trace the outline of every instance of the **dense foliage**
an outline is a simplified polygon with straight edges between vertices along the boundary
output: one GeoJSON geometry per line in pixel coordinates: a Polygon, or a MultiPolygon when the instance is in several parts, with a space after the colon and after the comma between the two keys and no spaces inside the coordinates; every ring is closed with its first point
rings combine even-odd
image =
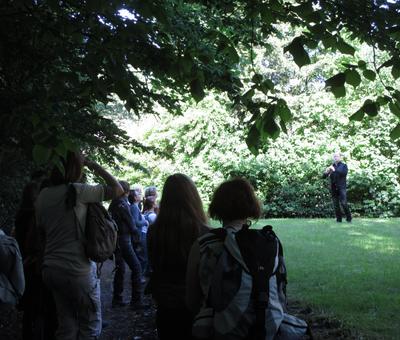
{"type": "MultiPolygon", "coordinates": [[[[34,160],[38,166],[60,165],[59,157],[79,146],[92,156],[111,164],[119,159],[119,145],[137,152],[144,149],[135,139],[130,137],[99,108],[119,98],[132,118],[155,112],[161,107],[171,114],[180,114],[184,105],[194,99],[197,103],[208,93],[223,93],[231,114],[235,118],[233,130],[244,128],[247,144],[254,154],[258,152],[269,138],[276,138],[280,131],[286,131],[296,109],[286,100],[284,88],[288,79],[259,71],[254,60],[259,50],[268,52],[270,47],[265,41],[273,34],[280,33],[278,24],[287,23],[298,32],[279,50],[293,57],[294,64],[302,68],[290,73],[290,79],[294,79],[316,60],[314,56],[322,51],[337,51],[349,57],[346,63],[330,74],[321,73],[321,82],[339,98],[368,82],[384,89],[377,93],[371,85],[371,97],[358,101],[358,107],[351,107],[353,120],[377,116],[379,111],[400,117],[400,95],[395,80],[400,76],[399,41],[399,2],[380,0],[347,1],[343,0],[256,0],[234,1],[192,0],[106,1],[5,0],[0,3],[0,173],[2,180],[13,174],[19,185],[14,186],[8,181],[9,188],[0,191],[0,200],[7,205],[14,200],[34,160]],[[358,56],[353,44],[358,41],[366,43],[372,47],[370,56],[358,56]],[[386,52],[383,59],[376,59],[381,50],[386,52]],[[390,74],[383,85],[381,74],[390,74]],[[7,164],[19,164],[15,169],[7,164]],[[5,192],[15,192],[13,198],[5,192]]],[[[400,135],[399,121],[381,132],[397,139],[400,135]]]]}
{"type": "MultiPolygon", "coordinates": [[[[277,78],[258,73],[253,67],[254,49],[269,49],[266,40],[273,32],[279,32],[275,24],[286,23],[299,28],[298,33],[282,50],[289,52],[299,67],[312,63],[312,49],[337,51],[354,57],[340,70],[327,80],[326,84],[337,97],[342,97],[350,85],[357,87],[363,79],[378,80],[381,70],[391,69],[391,79],[400,77],[399,40],[399,3],[381,0],[369,1],[311,1],[275,0],[217,1],[203,0],[101,1],[7,0],[0,5],[0,146],[0,162],[21,152],[38,163],[58,163],[58,158],[77,144],[98,154],[107,161],[112,161],[117,154],[115,145],[137,145],[95,108],[98,102],[107,103],[113,100],[112,94],[117,94],[127,109],[135,116],[154,111],[155,106],[160,106],[172,113],[180,112],[180,104],[191,96],[199,102],[210,89],[226,93],[230,103],[234,104],[234,113],[242,117],[251,114],[247,143],[256,153],[260,140],[277,135],[291,119],[290,108],[279,88],[277,78]],[[356,55],[352,40],[359,40],[388,53],[385,60],[365,60],[356,55]],[[239,62],[242,55],[249,57],[251,73],[245,72],[239,62]],[[256,96],[260,94],[264,95],[262,101],[256,96]]],[[[385,85],[385,94],[362,103],[361,109],[353,118],[359,120],[366,114],[374,117],[382,106],[389,105],[393,114],[400,115],[400,92],[394,87],[385,85]]],[[[392,138],[400,137],[400,124],[392,132],[392,138]]]]}
{"type": "MultiPolygon", "coordinates": [[[[360,122],[350,120],[351,108],[357,107],[372,90],[373,85],[366,83],[349,93],[348,99],[344,98],[337,102],[332,94],[325,91],[322,79],[336,72],[347,57],[338,58],[335,54],[327,53],[316,56],[315,64],[306,72],[298,74],[297,79],[290,81],[290,75],[297,71],[292,63],[279,53],[279,47],[286,42],[276,36],[267,41],[272,47],[267,57],[260,53],[255,60],[259,72],[274,76],[286,84],[281,89],[294,114],[293,121],[287,128],[287,134],[281,134],[275,139],[262,144],[260,153],[256,156],[249,151],[245,142],[246,130],[238,128],[238,118],[231,116],[229,102],[216,96],[209,96],[201,103],[188,109],[182,117],[175,118],[165,115],[153,122],[153,128],[145,130],[142,142],[158,147],[171,156],[168,160],[152,154],[130,155],[132,159],[148,169],[150,173],[134,171],[128,164],[120,175],[134,183],[149,184],[153,182],[161,187],[165,177],[176,170],[189,174],[197,184],[204,199],[207,203],[215,187],[223,180],[231,176],[244,176],[252,182],[263,202],[265,217],[321,217],[332,216],[333,212],[329,189],[329,181],[321,178],[322,172],[331,162],[332,153],[341,150],[349,167],[348,186],[348,196],[354,216],[400,216],[400,157],[397,146],[384,131],[394,127],[398,120],[385,109],[381,118],[371,117],[360,122]]],[[[358,54],[362,56],[370,53],[371,49],[358,44],[358,54]]],[[[378,93],[384,90],[382,86],[373,88],[378,93]]],[[[144,127],[140,123],[136,131],[144,127]]],[[[288,36],[294,33],[287,31],[288,36]]]]}

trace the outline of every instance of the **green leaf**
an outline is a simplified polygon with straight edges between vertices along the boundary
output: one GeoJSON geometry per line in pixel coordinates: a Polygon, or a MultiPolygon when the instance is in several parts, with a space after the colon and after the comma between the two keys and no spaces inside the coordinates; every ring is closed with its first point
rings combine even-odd
{"type": "Polygon", "coordinates": [[[336,46],[339,51],[344,54],[354,55],[355,51],[355,50],[351,45],[347,44],[344,40],[340,39],[337,43],[336,46]]]}
{"type": "Polygon", "coordinates": [[[190,91],[192,96],[195,100],[197,102],[201,101],[205,96],[205,93],[203,89],[203,83],[200,79],[196,78],[190,82],[190,91]]]}
{"type": "Polygon", "coordinates": [[[376,102],[374,102],[371,100],[367,99],[361,108],[361,110],[367,114],[372,117],[374,117],[378,115],[379,107],[376,102]]]}
{"type": "Polygon", "coordinates": [[[260,134],[256,126],[256,124],[254,124],[251,126],[245,141],[250,151],[255,155],[259,154],[258,153],[258,147],[260,139],[260,134]]]}
{"type": "Polygon", "coordinates": [[[394,140],[398,139],[400,136],[400,124],[399,124],[391,131],[390,136],[391,139],[394,140]]]}
{"type": "Polygon", "coordinates": [[[254,74],[252,78],[252,82],[256,83],[257,84],[261,83],[263,80],[263,76],[259,74],[254,74]]]}
{"type": "Polygon", "coordinates": [[[293,118],[291,110],[288,107],[285,101],[281,99],[279,99],[277,103],[276,110],[277,113],[280,117],[283,122],[290,122],[292,119],[293,118]]]}
{"type": "Polygon", "coordinates": [[[367,79],[371,81],[374,81],[376,78],[376,73],[373,71],[369,69],[367,69],[363,71],[363,76],[367,79]]]}
{"type": "Polygon", "coordinates": [[[302,39],[301,37],[296,37],[289,45],[284,48],[284,52],[290,51],[289,52],[293,57],[295,62],[300,68],[305,65],[307,65],[311,63],[311,61],[308,54],[304,48],[303,46],[302,39]]]}
{"type": "Polygon", "coordinates": [[[318,46],[318,41],[317,41],[313,39],[306,39],[304,42],[304,44],[308,47],[312,49],[316,49],[318,46]]]}
{"type": "Polygon", "coordinates": [[[335,98],[340,98],[345,96],[346,95],[346,91],[344,86],[340,86],[342,87],[331,87],[330,91],[334,94],[335,98]]]}
{"type": "Polygon", "coordinates": [[[246,105],[251,101],[252,101],[252,97],[253,97],[255,92],[254,88],[252,88],[250,89],[243,94],[242,99],[242,100],[245,106],[246,105]]]}
{"type": "Polygon", "coordinates": [[[378,71],[379,70],[382,68],[392,66],[394,61],[393,62],[393,58],[388,60],[378,67],[378,71]]]}
{"type": "Polygon", "coordinates": [[[231,45],[228,45],[223,51],[228,61],[232,64],[236,64],[238,63],[240,59],[238,54],[235,48],[231,45]]]}
{"type": "Polygon", "coordinates": [[[282,118],[280,121],[280,126],[282,131],[286,134],[288,133],[286,125],[284,120],[282,118]]]}
{"type": "Polygon", "coordinates": [[[357,71],[353,69],[347,69],[345,72],[345,79],[346,83],[347,83],[353,86],[353,87],[357,87],[361,82],[361,77],[357,71]]]}
{"type": "Polygon", "coordinates": [[[334,36],[330,36],[326,38],[325,38],[322,40],[323,44],[326,49],[331,48],[333,48],[336,44],[337,41],[335,37],[334,36]]]}
{"type": "Polygon", "coordinates": [[[361,109],[357,111],[352,115],[351,115],[349,119],[352,121],[362,121],[362,120],[364,117],[365,114],[361,109]]]}
{"type": "Polygon", "coordinates": [[[399,102],[394,101],[389,103],[389,107],[392,113],[398,117],[400,118],[400,106],[399,102]]]}
{"type": "Polygon", "coordinates": [[[386,105],[386,104],[390,102],[391,98],[389,96],[383,95],[384,96],[379,96],[376,101],[380,106],[386,105]]]}
{"type": "Polygon", "coordinates": [[[359,61],[358,62],[358,67],[363,70],[366,69],[366,65],[367,65],[365,61],[361,60],[359,61]]]}
{"type": "Polygon", "coordinates": [[[264,3],[264,4],[261,5],[260,10],[261,18],[265,24],[269,25],[270,24],[275,21],[273,12],[271,10],[269,6],[269,5],[264,3]]]}
{"type": "Polygon", "coordinates": [[[47,163],[50,158],[51,153],[51,149],[48,148],[41,145],[35,145],[32,151],[33,159],[38,165],[42,165],[46,163],[47,163]]]}
{"type": "Polygon", "coordinates": [[[398,79],[400,76],[400,63],[395,63],[397,64],[394,64],[391,70],[391,73],[394,79],[398,79]]]}
{"type": "Polygon", "coordinates": [[[261,133],[262,136],[269,137],[275,139],[279,136],[280,130],[280,129],[272,115],[267,115],[263,121],[261,133]]]}
{"type": "Polygon", "coordinates": [[[270,91],[273,91],[274,87],[274,83],[269,79],[265,79],[259,86],[259,90],[260,90],[265,94],[266,94],[270,91]]]}
{"type": "Polygon", "coordinates": [[[334,76],[330,78],[325,81],[326,87],[343,87],[346,80],[346,76],[345,73],[339,73],[334,76]]]}
{"type": "Polygon", "coordinates": [[[55,152],[60,156],[63,158],[66,158],[67,154],[67,150],[68,151],[65,145],[63,144],[65,143],[59,142],[55,148],[55,152]]]}
{"type": "Polygon", "coordinates": [[[68,151],[78,151],[78,146],[75,142],[68,138],[62,138],[62,141],[64,145],[68,151]]]}

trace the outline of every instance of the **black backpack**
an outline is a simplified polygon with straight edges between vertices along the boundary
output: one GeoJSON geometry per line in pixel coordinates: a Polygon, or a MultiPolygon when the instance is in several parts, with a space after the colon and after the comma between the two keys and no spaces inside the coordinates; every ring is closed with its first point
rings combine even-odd
{"type": "Polygon", "coordinates": [[[115,250],[117,241],[117,234],[118,228],[115,222],[101,203],[88,203],[87,208],[87,212],[85,232],[86,242],[86,256],[95,262],[103,262],[112,256],[115,250]]]}
{"type": "Polygon", "coordinates": [[[197,339],[207,340],[232,339],[259,340],[269,339],[292,340],[299,340],[306,336],[310,339],[310,329],[305,321],[287,313],[286,304],[286,269],[284,261],[282,244],[273,231],[271,226],[266,226],[261,230],[253,230],[244,225],[241,230],[236,232],[231,229],[219,228],[213,230],[199,238],[200,253],[199,276],[204,296],[199,313],[195,317],[192,331],[197,339]]]}

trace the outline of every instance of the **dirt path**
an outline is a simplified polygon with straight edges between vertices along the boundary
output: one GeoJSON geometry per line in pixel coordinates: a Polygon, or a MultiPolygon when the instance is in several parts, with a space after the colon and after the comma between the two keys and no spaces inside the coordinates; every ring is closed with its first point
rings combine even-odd
{"type": "MultiPolygon", "coordinates": [[[[103,330],[100,340],[156,340],[155,313],[155,309],[151,299],[147,296],[145,299],[146,308],[140,311],[131,310],[129,306],[124,307],[112,308],[111,304],[112,294],[113,265],[111,261],[107,261],[103,267],[101,277],[102,304],[103,312],[103,319],[107,322],[107,326],[103,330]]],[[[331,320],[316,313],[310,308],[292,302],[289,306],[289,312],[306,320],[311,327],[315,339],[365,339],[344,328],[338,320],[331,320]]],[[[21,340],[21,313],[13,309],[1,307],[0,310],[0,340],[6,339],[21,340]]],[[[126,288],[130,287],[129,282],[129,270],[127,270],[126,283],[126,288]]],[[[129,289],[126,289],[124,293],[127,301],[129,301],[129,289]]]]}

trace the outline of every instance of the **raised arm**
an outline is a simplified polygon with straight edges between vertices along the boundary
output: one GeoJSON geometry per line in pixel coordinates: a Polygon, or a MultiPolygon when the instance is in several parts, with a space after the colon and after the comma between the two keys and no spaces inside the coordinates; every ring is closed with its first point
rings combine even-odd
{"type": "Polygon", "coordinates": [[[84,163],[85,167],[86,166],[97,175],[104,179],[107,185],[106,185],[104,193],[104,200],[108,200],[113,199],[119,197],[124,193],[123,189],[116,178],[113,176],[100,165],[93,161],[86,159],[85,158],[84,163]]]}

